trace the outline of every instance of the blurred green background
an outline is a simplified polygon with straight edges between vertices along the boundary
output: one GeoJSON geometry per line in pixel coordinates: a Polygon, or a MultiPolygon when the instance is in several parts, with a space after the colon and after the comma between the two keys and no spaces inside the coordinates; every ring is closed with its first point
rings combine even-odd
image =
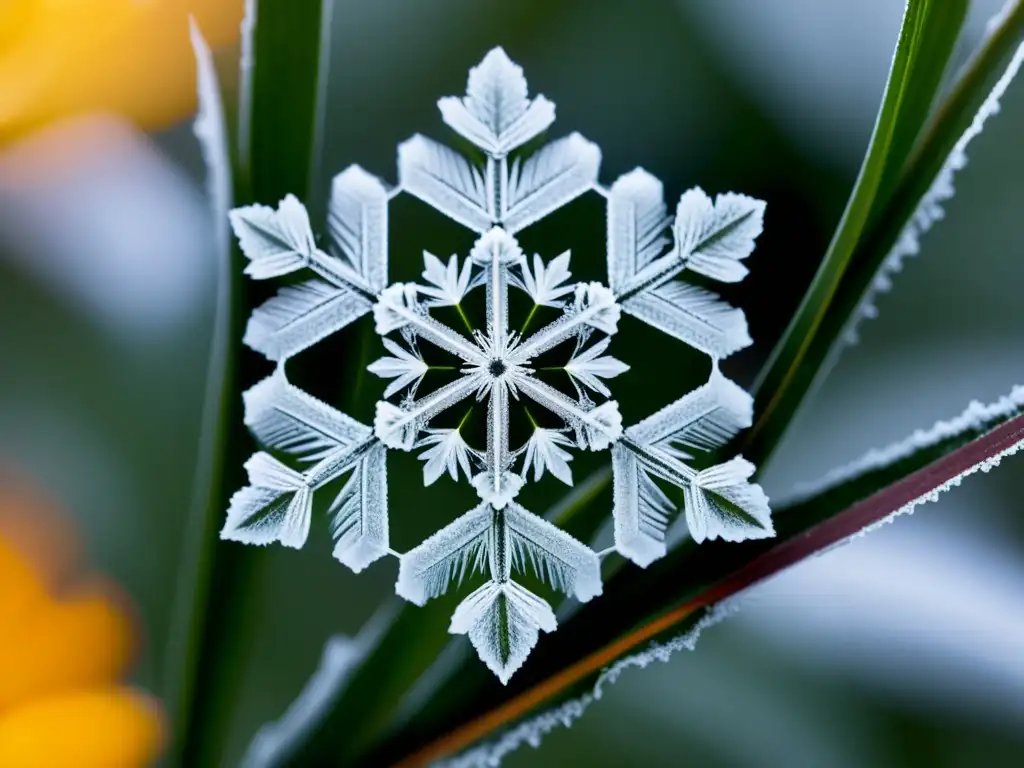
{"type": "MultiPolygon", "coordinates": [[[[466,70],[497,44],[524,67],[532,89],[558,103],[554,136],[578,130],[603,148],[602,182],[641,165],[663,179],[670,201],[688,186],[744,192],[767,200],[766,228],[746,281],[725,292],[748,316],[755,345],[726,362],[726,373],[747,384],[787,322],[826,246],[868,139],[901,18],[901,0],[824,3],[819,0],[566,0],[562,2],[478,0],[338,0],[334,18],[327,131],[319,185],[353,161],[393,182],[396,144],[416,131],[447,140],[434,101],[463,91],[466,70]]],[[[1009,459],[998,473],[972,478],[963,489],[911,517],[783,574],[744,598],[738,616],[708,631],[696,651],[622,678],[576,725],[508,758],[507,765],[894,766],[1010,766],[1024,763],[1024,513],[1020,459],[1009,459]]],[[[0,459],[29,471],[75,513],[94,559],[135,597],[149,638],[137,678],[158,693],[193,471],[213,301],[211,227],[202,192],[203,163],[188,124],[146,136],[116,117],[89,116],[58,123],[0,150],[0,459]]],[[[868,449],[960,412],[970,399],[993,400],[1024,380],[1022,288],[1024,257],[1024,83],[1016,83],[972,152],[946,219],[923,241],[924,255],[908,263],[895,288],[793,428],[763,480],[773,498],[868,449]]],[[[331,558],[327,524],[321,519],[304,551],[262,550],[245,621],[251,637],[231,723],[230,758],[236,761],[259,724],[279,716],[313,670],[329,635],[355,632],[392,590],[397,565],[385,560],[357,578],[331,558]]],[[[629,421],[707,377],[707,360],[677,348],[666,366],[661,340],[628,323],[611,350],[634,366],[614,387],[629,421]]],[[[423,491],[417,461],[391,461],[393,545],[405,549],[466,508],[467,498],[448,479],[423,491]]],[[[377,342],[360,326],[290,368],[296,380],[336,404],[367,410],[384,386],[370,379],[352,394],[354,350],[377,357],[377,342]]],[[[599,199],[583,199],[524,235],[524,246],[549,258],[571,246],[577,274],[600,273],[605,235],[599,199]]],[[[393,209],[392,270],[399,279],[419,272],[420,250],[465,253],[472,239],[413,200],[399,199],[393,209]]],[[[972,43],[998,2],[978,0],[966,35],[972,43]]],[[[235,82],[237,50],[224,50],[219,61],[228,89],[235,82]]],[[[558,495],[558,485],[545,484],[529,502],[539,512],[558,495]]],[[[577,479],[588,469],[582,458],[573,465],[577,479]]]]}

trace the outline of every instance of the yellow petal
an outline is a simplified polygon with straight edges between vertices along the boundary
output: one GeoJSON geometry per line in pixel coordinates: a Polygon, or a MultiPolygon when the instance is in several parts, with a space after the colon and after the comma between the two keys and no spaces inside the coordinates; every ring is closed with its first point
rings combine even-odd
{"type": "Polygon", "coordinates": [[[34,607],[46,601],[47,598],[42,583],[29,564],[16,548],[0,537],[0,627],[12,626],[23,620],[24,615],[34,607]]]}
{"type": "Polygon", "coordinates": [[[70,581],[80,562],[74,533],[54,503],[34,487],[26,477],[0,465],[0,628],[21,622],[26,612],[49,600],[48,593],[62,584],[70,581]]]}
{"type": "Polygon", "coordinates": [[[4,625],[0,637],[0,717],[11,705],[61,690],[86,687],[116,681],[130,663],[132,650],[132,626],[124,602],[110,585],[96,581],[62,600],[39,603],[18,621],[4,625]]]}
{"type": "Polygon", "coordinates": [[[48,121],[70,114],[94,111],[113,111],[131,118],[144,128],[161,128],[190,115],[195,106],[195,71],[187,24],[188,15],[193,13],[211,46],[237,40],[243,0],[13,0],[0,2],[0,45],[0,140],[7,139],[48,121]]]}
{"type": "Polygon", "coordinates": [[[80,768],[134,768],[149,765],[160,755],[165,739],[165,728],[158,704],[150,696],[125,688],[108,688],[67,693],[33,701],[0,715],[0,766],[15,768],[54,768],[61,766],[80,768]]]}

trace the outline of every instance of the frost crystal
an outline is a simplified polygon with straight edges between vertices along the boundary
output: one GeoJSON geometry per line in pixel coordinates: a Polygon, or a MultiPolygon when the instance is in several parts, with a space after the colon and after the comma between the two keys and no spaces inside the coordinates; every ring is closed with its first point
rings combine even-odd
{"type": "Polygon", "coordinates": [[[752,398],[718,371],[717,361],[750,344],[744,315],[707,290],[679,280],[688,270],[717,281],[740,281],[762,225],[764,203],[731,192],[712,199],[697,187],[681,195],[674,217],[667,210],[660,181],[638,168],[604,188],[598,182],[600,149],[576,133],[534,149],[523,149],[554,122],[554,105],[542,96],[529,97],[523,71],[498,47],[470,71],[466,97],[441,99],[438,106],[447,125],[483,152],[482,164],[419,134],[398,146],[398,186],[393,189],[355,165],[335,177],[329,206],[327,251],[321,250],[303,205],[288,195],[275,209],[260,204],[234,210],[230,218],[254,279],[301,274],[253,313],[244,341],[279,365],[275,373],[245,394],[246,423],[265,448],[246,464],[251,484],[234,495],[221,537],[252,544],[304,545],[309,529],[313,498],[328,482],[346,478],[330,509],[337,558],[356,572],[389,553],[399,556],[398,595],[418,605],[481,573],[484,582],[466,597],[451,616],[450,633],[467,635],[483,661],[503,683],[520,667],[543,633],[557,628],[551,604],[516,580],[529,572],[569,596],[585,602],[602,593],[599,557],[591,548],[515,502],[524,483],[547,475],[572,486],[571,450],[611,451],[614,476],[615,549],[642,567],[666,553],[666,529],[681,512],[695,542],[717,538],[733,541],[774,535],[767,499],[759,486],[748,481],[756,468],[739,456],[709,467],[710,455],[751,422],[752,398]],[[714,360],[708,383],[632,427],[625,427],[608,383],[629,368],[607,352],[623,311],[706,353],[714,360]],[[388,382],[371,427],[360,423],[290,384],[283,368],[289,358],[365,315],[371,315],[387,352],[368,369],[388,382]],[[386,449],[414,452],[423,463],[424,486],[446,475],[472,483],[481,502],[402,555],[389,548],[386,449]],[[607,199],[607,282],[571,282],[570,254],[528,258],[516,239],[517,232],[591,190],[607,199]],[[424,251],[423,283],[388,283],[387,201],[398,192],[409,193],[479,235],[469,254],[443,259],[424,251]],[[486,419],[486,445],[474,446],[462,427],[438,427],[436,416],[465,401],[480,403],[486,419]],[[460,360],[455,380],[435,386],[421,350],[430,346],[460,360]],[[539,378],[537,358],[565,350],[561,388],[539,378]],[[466,296],[479,288],[485,292],[486,317],[474,328],[462,307],[466,296]],[[534,307],[522,324],[509,322],[509,289],[523,292],[534,307]],[[524,445],[510,445],[510,417],[523,410],[534,431],[524,445]],[[438,308],[455,308],[468,334],[442,321],[438,308]],[[557,318],[531,332],[530,323],[540,307],[557,318]],[[539,427],[532,414],[547,413],[539,427]]]}

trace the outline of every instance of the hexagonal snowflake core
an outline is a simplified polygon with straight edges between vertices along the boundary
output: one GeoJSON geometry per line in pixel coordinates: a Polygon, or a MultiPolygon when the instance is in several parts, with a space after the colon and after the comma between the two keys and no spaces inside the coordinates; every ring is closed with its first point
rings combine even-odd
{"type": "Polygon", "coordinates": [[[682,195],[673,218],[667,212],[660,181],[638,168],[606,188],[598,183],[600,150],[577,133],[525,153],[521,148],[552,125],[555,106],[541,95],[529,99],[524,74],[499,47],[470,71],[466,96],[438,101],[445,122],[487,156],[483,167],[418,134],[398,147],[399,183],[393,190],[355,165],[334,178],[329,209],[329,254],[318,249],[305,208],[290,195],[275,209],[259,205],[233,210],[232,224],[256,280],[307,270],[307,280],[286,287],[253,313],[244,341],[279,364],[275,373],[245,393],[246,422],[259,441],[284,459],[260,451],[247,464],[251,484],[234,495],[221,537],[249,543],[301,547],[308,534],[313,495],[337,477],[347,478],[330,507],[336,557],[357,572],[386,554],[400,557],[397,594],[419,606],[478,570],[488,581],[466,597],[453,614],[450,632],[467,635],[481,658],[504,683],[521,666],[543,632],[557,627],[551,605],[515,581],[514,575],[530,569],[553,587],[584,602],[601,593],[600,558],[591,548],[514,502],[523,484],[548,472],[572,486],[571,449],[612,450],[615,550],[642,567],[665,554],[668,524],[682,514],[691,538],[738,540],[774,535],[766,496],[750,479],[755,467],[739,457],[715,464],[713,453],[751,422],[751,396],[718,373],[717,361],[750,343],[743,314],[705,289],[676,279],[687,270],[727,283],[742,279],[763,219],[763,203],[740,194],[721,194],[713,201],[697,187],[682,195]],[[622,311],[706,353],[715,361],[709,382],[626,430],[606,382],[628,368],[606,353],[622,311]],[[371,427],[357,421],[288,383],[284,367],[290,357],[370,312],[388,353],[368,370],[389,381],[371,427]],[[387,449],[419,452],[428,486],[446,472],[456,481],[463,475],[475,487],[481,502],[404,555],[389,549],[386,460],[387,449]],[[527,259],[514,235],[591,189],[607,200],[608,283],[570,283],[570,254],[527,259]],[[399,191],[411,194],[480,235],[467,258],[443,261],[425,251],[423,283],[388,283],[387,206],[399,191]],[[457,428],[432,427],[434,417],[467,399],[486,405],[487,446],[471,447],[457,428]],[[512,401],[534,404],[553,414],[560,427],[539,427],[526,407],[533,432],[524,445],[512,448],[508,434],[512,401]],[[425,342],[460,360],[457,379],[424,394],[419,389],[430,368],[420,351],[425,342]],[[565,344],[575,345],[564,364],[565,391],[542,381],[533,367],[540,356],[565,344]],[[523,291],[534,305],[518,331],[509,327],[509,289],[523,291]],[[486,297],[485,317],[475,329],[462,309],[465,296],[482,287],[486,297]],[[454,307],[470,336],[436,319],[431,309],[454,307]],[[559,312],[556,320],[534,330],[530,324],[540,306],[559,312]],[[707,454],[706,469],[693,469],[688,461],[707,454]],[[680,488],[681,504],[662,489],[680,488]]]}

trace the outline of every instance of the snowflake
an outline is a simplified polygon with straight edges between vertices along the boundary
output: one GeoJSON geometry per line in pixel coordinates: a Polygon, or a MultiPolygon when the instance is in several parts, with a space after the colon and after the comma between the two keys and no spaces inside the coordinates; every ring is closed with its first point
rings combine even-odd
{"type": "Polygon", "coordinates": [[[304,206],[291,195],[274,208],[258,205],[233,210],[230,218],[254,279],[272,278],[301,270],[312,276],[283,288],[251,315],[244,342],[278,364],[275,373],[245,393],[245,421],[257,439],[281,458],[259,451],[246,464],[251,484],[234,495],[221,536],[246,543],[302,547],[308,535],[314,493],[335,479],[348,476],[329,509],[337,559],[357,572],[387,554],[400,558],[396,593],[419,606],[477,571],[488,579],[456,608],[449,632],[468,635],[483,662],[505,683],[545,633],[557,628],[553,607],[514,579],[529,570],[569,596],[587,602],[603,591],[597,552],[514,501],[524,484],[548,473],[570,486],[572,449],[612,452],[615,550],[643,567],[665,554],[667,527],[682,512],[693,541],[718,538],[733,541],[774,535],[767,499],[759,486],[748,482],[755,467],[740,457],[698,470],[690,461],[720,447],[751,422],[751,396],[718,372],[718,360],[751,343],[743,314],[704,289],[675,279],[686,269],[725,283],[741,280],[762,224],[764,203],[742,195],[722,194],[713,201],[698,187],[681,195],[674,218],[668,214],[660,181],[638,168],[606,188],[598,184],[600,150],[576,132],[529,153],[522,148],[552,125],[555,105],[542,96],[528,97],[524,73],[497,47],[469,72],[467,96],[442,98],[438,104],[445,123],[485,153],[482,166],[419,134],[398,147],[399,185],[392,189],[356,165],[335,176],[329,203],[329,254],[319,249],[304,206]],[[607,382],[629,368],[606,353],[623,311],[711,356],[713,363],[709,382],[626,430],[607,382]],[[372,426],[360,423],[290,384],[283,368],[289,358],[370,312],[388,353],[368,369],[388,382],[372,426]],[[386,449],[418,453],[427,486],[446,474],[472,483],[480,503],[406,553],[389,548],[386,449]],[[589,190],[606,197],[608,282],[571,282],[569,252],[549,260],[524,255],[515,234],[589,190]],[[410,193],[479,235],[465,260],[424,253],[423,283],[388,283],[388,200],[400,192],[410,193]],[[465,400],[486,404],[487,445],[474,448],[459,427],[436,428],[435,416],[465,400]],[[547,411],[559,426],[537,426],[524,446],[510,446],[510,403],[547,411]],[[430,390],[424,343],[461,360],[455,380],[430,390]],[[537,357],[569,348],[566,392],[538,377],[537,357]],[[509,326],[509,290],[523,291],[534,304],[521,333],[509,326]],[[467,294],[485,291],[486,320],[473,329],[461,306],[467,294]],[[539,307],[554,308],[558,318],[533,332],[525,332],[539,307]],[[469,334],[437,319],[443,307],[456,309],[469,334]],[[681,504],[663,489],[679,488],[681,504]]]}

